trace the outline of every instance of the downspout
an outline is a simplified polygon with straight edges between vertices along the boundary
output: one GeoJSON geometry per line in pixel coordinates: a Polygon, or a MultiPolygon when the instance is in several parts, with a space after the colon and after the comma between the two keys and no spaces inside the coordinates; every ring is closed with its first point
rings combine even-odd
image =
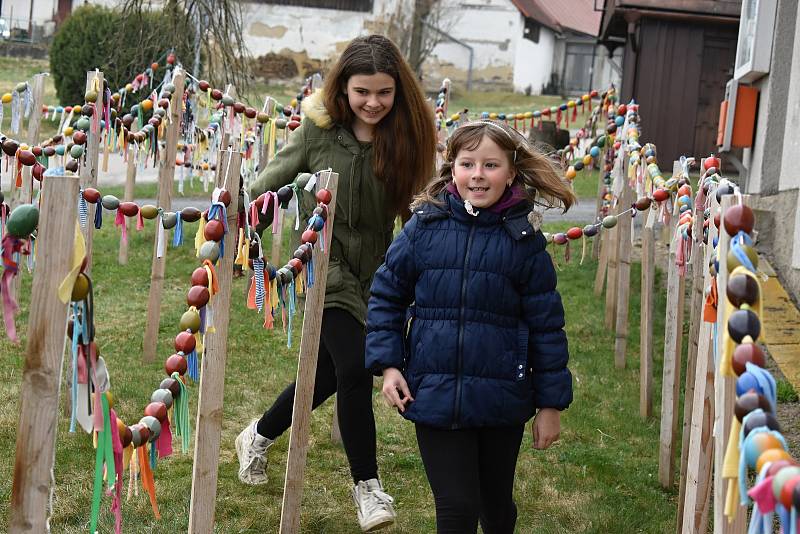
{"type": "Polygon", "coordinates": [[[473,47],[443,31],[426,22],[423,21],[423,25],[443,37],[448,41],[452,42],[467,49],[469,53],[468,68],[466,86],[467,91],[471,90],[474,53],[473,47]]]}

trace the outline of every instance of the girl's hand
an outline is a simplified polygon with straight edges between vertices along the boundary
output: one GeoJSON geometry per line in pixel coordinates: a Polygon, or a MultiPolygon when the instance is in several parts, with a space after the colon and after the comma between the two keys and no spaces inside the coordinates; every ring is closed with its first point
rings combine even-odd
{"type": "Polygon", "coordinates": [[[552,408],[545,408],[538,411],[531,426],[533,437],[533,445],[535,449],[542,450],[549,448],[554,442],[558,440],[560,432],[560,412],[552,408]]]}
{"type": "Polygon", "coordinates": [[[400,370],[396,368],[388,368],[383,370],[383,385],[382,392],[385,398],[388,402],[390,406],[395,406],[401,413],[405,411],[406,404],[414,400],[411,395],[407,384],[400,370]]]}

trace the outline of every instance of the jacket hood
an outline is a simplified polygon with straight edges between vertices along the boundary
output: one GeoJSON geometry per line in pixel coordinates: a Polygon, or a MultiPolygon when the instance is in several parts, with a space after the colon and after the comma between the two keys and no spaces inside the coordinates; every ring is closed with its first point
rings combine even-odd
{"type": "Polygon", "coordinates": [[[303,99],[301,107],[304,114],[308,117],[319,127],[323,129],[331,129],[334,125],[332,118],[324,105],[324,94],[322,90],[318,89],[309,96],[303,99]]]}

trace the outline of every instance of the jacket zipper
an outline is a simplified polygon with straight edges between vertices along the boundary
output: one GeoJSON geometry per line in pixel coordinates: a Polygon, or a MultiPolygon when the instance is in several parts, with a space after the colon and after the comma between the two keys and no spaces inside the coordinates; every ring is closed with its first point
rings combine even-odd
{"type": "Polygon", "coordinates": [[[459,319],[458,346],[456,386],[453,429],[459,428],[462,381],[463,349],[464,328],[465,300],[467,285],[467,275],[469,267],[469,256],[475,227],[474,222],[471,226],[466,247],[462,279],[460,308],[459,319]]]}

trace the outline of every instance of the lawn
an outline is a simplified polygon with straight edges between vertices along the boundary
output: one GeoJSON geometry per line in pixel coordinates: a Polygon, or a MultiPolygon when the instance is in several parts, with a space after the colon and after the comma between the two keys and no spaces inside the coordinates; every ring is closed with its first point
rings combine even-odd
{"type": "MultiPolygon", "coordinates": [[[[527,435],[521,452],[516,485],[520,533],[598,532],[663,532],[673,529],[676,492],[661,490],[657,481],[658,419],[641,420],[638,415],[638,382],[639,264],[632,267],[631,326],[627,369],[613,368],[613,333],[603,328],[602,309],[592,291],[595,262],[563,264],[563,250],[559,250],[559,288],[564,298],[576,400],[564,414],[561,441],[548,451],[534,451],[527,435]]],[[[189,245],[168,252],[158,360],[151,364],[140,361],[152,247],[152,225],[131,236],[129,265],[117,265],[118,232],[110,224],[95,233],[94,281],[98,345],[108,364],[118,413],[129,425],[139,419],[152,391],[164,376],[163,361],[172,351],[172,341],[183,305],[190,274],[197,262],[189,245]]],[[[216,515],[216,532],[277,532],[288,439],[284,437],[270,450],[269,484],[255,489],[238,484],[233,441],[242,426],[260,413],[295,375],[297,349],[286,349],[286,336],[279,330],[265,331],[258,316],[244,306],[244,279],[234,280],[216,515]]],[[[373,396],[378,432],[379,465],[386,488],[395,498],[400,520],[392,532],[417,533],[434,531],[434,511],[411,425],[384,406],[377,388],[373,396]]],[[[328,401],[313,414],[302,515],[303,533],[357,532],[348,486],[348,471],[343,451],[329,440],[333,402],[328,401]]],[[[52,523],[54,532],[85,532],[90,510],[94,453],[89,435],[68,433],[68,417],[59,418],[55,471],[56,487],[52,523]]],[[[125,532],[178,532],[187,529],[192,463],[190,455],[178,454],[160,462],[156,474],[157,492],[163,518],[156,523],[143,493],[123,504],[125,532]]],[[[24,356],[22,348],[0,339],[4,379],[0,384],[0,448],[9,452],[0,464],[0,531],[6,531],[18,413],[18,396],[24,356]]],[[[659,276],[656,293],[656,348],[663,334],[664,282],[659,276]]],[[[18,324],[23,340],[26,330],[30,276],[25,273],[18,324]]],[[[657,353],[654,391],[660,391],[661,359],[657,353]]],[[[112,530],[110,514],[104,512],[100,531],[112,530]]],[[[193,423],[198,387],[190,385],[193,423]]],[[[545,230],[562,230],[569,223],[561,223],[545,230]]]]}

